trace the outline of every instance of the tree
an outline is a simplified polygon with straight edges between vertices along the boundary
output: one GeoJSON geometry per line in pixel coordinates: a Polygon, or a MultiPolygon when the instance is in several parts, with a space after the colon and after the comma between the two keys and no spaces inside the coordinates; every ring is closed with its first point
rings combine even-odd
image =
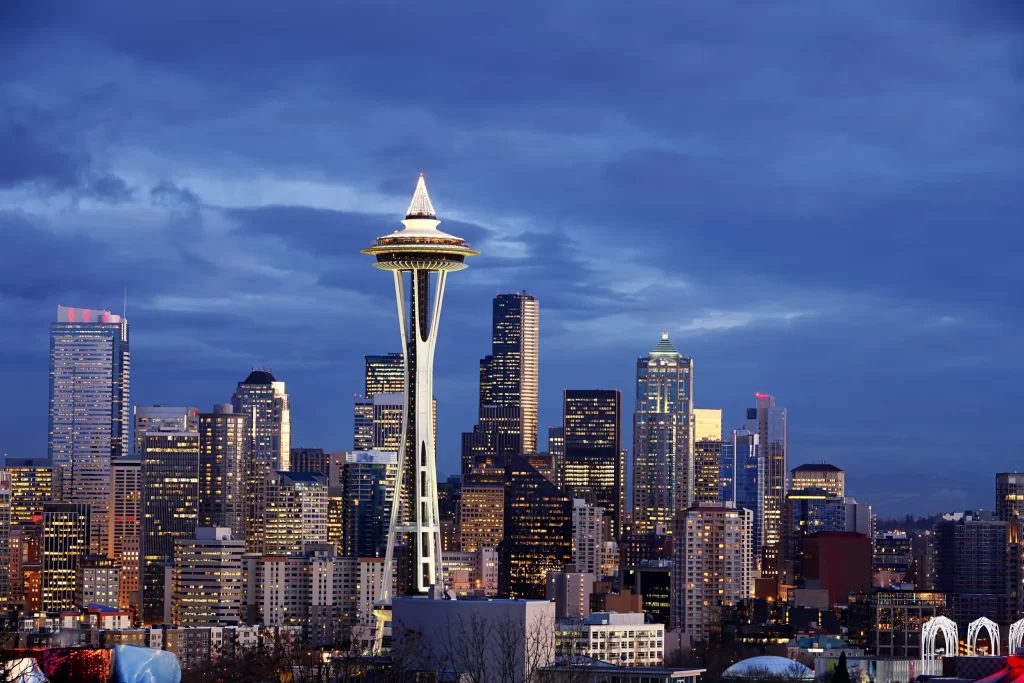
{"type": "Polygon", "coordinates": [[[831,679],[831,683],[852,683],[847,669],[846,655],[844,650],[840,656],[831,679]]]}

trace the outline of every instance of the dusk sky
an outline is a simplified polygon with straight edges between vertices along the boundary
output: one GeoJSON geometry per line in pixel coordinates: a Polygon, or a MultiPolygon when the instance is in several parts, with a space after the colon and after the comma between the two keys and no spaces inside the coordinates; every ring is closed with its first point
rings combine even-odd
{"type": "Polygon", "coordinates": [[[8,0],[0,5],[0,321],[0,451],[15,457],[46,457],[49,325],[59,304],[121,311],[124,288],[131,330],[133,403],[209,406],[226,401],[253,366],[270,368],[292,396],[293,445],[342,450],[352,447],[352,395],[362,389],[363,355],[399,351],[393,284],[359,249],[399,226],[419,173],[424,171],[443,230],[466,239],[483,253],[448,281],[436,359],[440,473],[457,473],[460,434],[476,421],[478,359],[489,352],[491,300],[496,292],[529,291],[541,301],[540,445],[549,425],[560,424],[563,388],[618,388],[624,395],[624,446],[631,450],[635,363],[667,330],[679,350],[695,359],[695,406],[725,409],[725,429],[739,427],[756,391],[772,393],[791,415],[791,465],[826,460],[847,470],[848,493],[885,515],[993,507],[994,472],[1024,468],[1020,431],[1024,365],[1024,4],[1018,0],[613,2],[57,2],[8,0]]]}

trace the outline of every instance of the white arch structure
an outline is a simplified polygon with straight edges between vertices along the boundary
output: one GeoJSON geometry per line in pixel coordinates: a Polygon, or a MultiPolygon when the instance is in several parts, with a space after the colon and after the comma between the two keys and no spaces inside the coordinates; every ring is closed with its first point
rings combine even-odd
{"type": "MultiPolygon", "coordinates": [[[[969,624],[967,642],[967,655],[969,656],[977,654],[976,649],[977,641],[978,637],[983,629],[987,631],[991,644],[991,655],[999,656],[1000,652],[1000,633],[998,624],[994,622],[986,617],[982,617],[969,624]]],[[[1018,622],[1013,626],[1017,626],[1018,622]]]]}
{"type": "Polygon", "coordinates": [[[1008,653],[1011,654],[1015,653],[1017,649],[1024,647],[1024,618],[1010,625],[1008,643],[1008,653]]]}
{"type": "Polygon", "coordinates": [[[922,660],[937,660],[941,657],[936,651],[936,636],[941,632],[944,636],[946,655],[956,657],[958,648],[958,629],[956,623],[944,616],[937,616],[924,623],[922,629],[921,647],[922,651],[922,660]]]}

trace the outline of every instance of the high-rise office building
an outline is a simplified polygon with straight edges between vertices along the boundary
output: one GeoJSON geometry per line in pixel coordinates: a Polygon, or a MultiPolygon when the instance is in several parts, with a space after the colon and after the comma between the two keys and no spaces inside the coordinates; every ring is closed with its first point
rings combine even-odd
{"type": "Polygon", "coordinates": [[[249,415],[235,413],[232,404],[213,405],[213,412],[200,414],[199,419],[200,469],[198,511],[198,524],[203,527],[228,527],[235,539],[245,539],[247,480],[251,464],[249,415]]]}
{"type": "Polygon", "coordinates": [[[120,591],[120,567],[118,561],[105,556],[85,555],[80,558],[77,571],[75,606],[82,610],[92,606],[99,606],[117,610],[121,604],[120,591]]]}
{"type": "Polygon", "coordinates": [[[304,544],[327,544],[328,498],[327,477],[318,473],[276,471],[269,474],[266,489],[264,555],[286,555],[302,553],[304,544]]]}
{"type": "Polygon", "coordinates": [[[144,446],[144,436],[149,431],[172,431],[197,432],[199,423],[199,412],[196,407],[186,406],[177,406],[156,405],[152,406],[133,406],[133,453],[141,454],[144,446]]]}
{"type": "Polygon", "coordinates": [[[748,510],[738,509],[730,504],[707,503],[685,510],[676,518],[675,555],[672,573],[673,591],[672,620],[696,641],[707,642],[716,607],[733,605],[750,598],[752,585],[751,575],[752,560],[751,555],[752,513],[748,510]]]}
{"type": "Polygon", "coordinates": [[[242,567],[245,547],[244,538],[235,538],[228,527],[197,527],[194,539],[181,538],[174,540],[174,563],[172,575],[172,622],[174,626],[233,626],[242,623],[241,614],[244,589],[242,567]]]}
{"type": "Polygon", "coordinates": [[[90,505],[80,503],[46,503],[43,510],[42,520],[41,609],[48,611],[67,611],[75,608],[75,597],[79,562],[83,556],[89,554],[92,527],[90,505]]]}
{"type": "Polygon", "coordinates": [[[846,500],[821,489],[812,488],[791,492],[787,495],[783,518],[783,534],[779,548],[779,577],[781,585],[790,586],[800,586],[804,578],[803,563],[804,541],[807,536],[820,532],[842,532],[847,530],[846,509],[846,500]]]}
{"type": "Polygon", "coordinates": [[[465,474],[481,468],[500,470],[506,456],[520,454],[521,436],[519,431],[520,415],[519,409],[513,406],[500,406],[488,405],[480,407],[478,421],[471,432],[463,432],[462,437],[462,473],[465,474]]]}
{"type": "Polygon", "coordinates": [[[92,529],[90,537],[95,553],[106,554],[107,529],[109,522],[110,462],[127,452],[130,424],[130,363],[128,321],[107,311],[58,306],[57,321],[50,326],[49,458],[54,470],[55,497],[63,502],[90,505],[92,529]]]}
{"type": "Polygon", "coordinates": [[[364,356],[365,362],[365,388],[364,395],[369,398],[379,393],[404,393],[405,377],[404,356],[401,352],[382,355],[370,355],[364,356]]]}
{"type": "MultiPolygon", "coordinates": [[[[789,427],[787,409],[776,406],[773,396],[757,393],[755,397],[756,407],[747,410],[747,429],[758,434],[763,468],[763,489],[762,522],[763,546],[771,549],[762,553],[770,555],[777,553],[783,534],[783,515],[788,484],[788,443],[789,427]]],[[[770,561],[764,561],[762,569],[768,575],[773,575],[774,570],[770,561]]]]}
{"type": "MultiPolygon", "coordinates": [[[[395,542],[400,534],[407,537],[411,567],[409,586],[411,593],[424,594],[440,579],[441,532],[436,492],[435,431],[433,403],[433,359],[447,274],[466,268],[465,259],[478,254],[464,240],[439,231],[437,218],[421,174],[401,230],[380,237],[362,252],[376,257],[376,267],[393,273],[404,352],[405,436],[400,453],[397,479],[401,516],[390,531],[384,573],[389,576],[393,563],[395,542]]],[[[384,586],[381,598],[390,602],[389,587],[384,586]]]]}
{"type": "Polygon", "coordinates": [[[120,609],[125,610],[133,609],[137,614],[140,606],[140,545],[142,530],[142,467],[141,454],[124,455],[111,464],[111,498],[110,502],[111,518],[108,544],[111,556],[118,564],[120,584],[120,609]]]}
{"type": "Polygon", "coordinates": [[[891,572],[902,576],[908,572],[914,560],[911,541],[906,532],[885,532],[874,536],[873,567],[874,572],[891,572]]]}
{"type": "Polygon", "coordinates": [[[610,539],[617,541],[622,531],[622,517],[625,507],[626,459],[621,448],[621,393],[616,390],[564,390],[563,419],[565,442],[565,451],[562,479],[566,493],[572,499],[579,498],[594,506],[603,508],[609,521],[608,530],[610,539]]]}
{"type": "Polygon", "coordinates": [[[53,469],[48,461],[40,459],[6,458],[1,469],[9,473],[11,497],[11,523],[15,525],[32,523],[33,516],[41,514],[44,503],[52,501],[53,487],[53,469]]]}
{"type": "Polygon", "coordinates": [[[353,426],[353,450],[373,450],[373,398],[359,394],[354,397],[353,404],[354,419],[353,426]]]}
{"type": "Polygon", "coordinates": [[[718,441],[722,440],[723,428],[723,411],[720,409],[709,409],[693,408],[694,440],[699,441],[705,440],[718,441]]]}
{"type": "Polygon", "coordinates": [[[517,453],[531,453],[536,451],[537,437],[538,385],[539,303],[532,294],[498,294],[493,301],[492,316],[492,353],[480,362],[480,406],[513,407],[516,411],[516,418],[509,430],[518,435],[517,453]]]}
{"type": "Polygon", "coordinates": [[[11,570],[13,565],[16,569],[20,562],[12,561],[11,543],[12,499],[9,473],[0,469],[0,607],[12,599],[11,582],[11,570]]]}
{"type": "Polygon", "coordinates": [[[511,455],[506,461],[505,479],[504,527],[503,538],[499,546],[499,595],[510,598],[544,599],[546,592],[546,577],[549,572],[561,571],[572,560],[572,500],[532,467],[522,456],[511,455]]]}
{"type": "Polygon", "coordinates": [[[321,448],[292,448],[290,454],[290,471],[301,472],[314,472],[322,474],[327,477],[330,477],[331,454],[326,452],[321,448]]]}
{"type": "Polygon", "coordinates": [[[198,520],[200,457],[199,433],[174,431],[150,431],[145,435],[142,458],[142,506],[143,512],[140,572],[144,624],[168,623],[170,619],[170,568],[173,558],[175,539],[193,539],[198,520]]]}
{"type": "Polygon", "coordinates": [[[999,520],[1008,521],[1015,518],[1024,517],[1024,474],[1016,473],[996,473],[996,504],[995,511],[999,520]]]}
{"type": "Polygon", "coordinates": [[[635,531],[639,534],[649,534],[659,527],[672,529],[675,512],[689,507],[692,497],[694,428],[693,407],[693,360],[683,356],[670,342],[667,333],[645,357],[638,358],[636,366],[636,397],[634,417],[633,503],[635,531]]]}
{"type": "Polygon", "coordinates": [[[556,427],[548,426],[548,452],[551,458],[553,467],[556,473],[557,485],[561,487],[563,483],[561,479],[564,463],[564,447],[565,443],[564,434],[564,428],[561,426],[556,427]]]}
{"type": "Polygon", "coordinates": [[[488,469],[464,474],[458,508],[459,547],[462,552],[475,552],[483,548],[497,548],[503,538],[504,528],[505,485],[503,473],[488,469]]]}
{"type": "Polygon", "coordinates": [[[396,452],[382,451],[355,451],[346,454],[341,466],[340,479],[342,510],[342,547],[340,551],[346,556],[359,557],[383,557],[386,550],[387,536],[393,499],[398,458],[396,452]]]}
{"type": "Polygon", "coordinates": [[[798,491],[810,489],[820,489],[832,496],[841,498],[845,496],[845,474],[843,470],[835,466],[823,462],[817,463],[803,464],[791,470],[791,476],[790,491],[798,491]]]}
{"type": "Polygon", "coordinates": [[[232,398],[234,413],[248,415],[251,464],[248,469],[246,487],[246,532],[247,552],[263,552],[264,533],[261,512],[265,505],[264,493],[268,475],[274,471],[291,469],[289,464],[291,431],[290,420],[290,400],[283,382],[276,380],[270,372],[262,370],[253,370],[245,380],[240,382],[232,398]]]}
{"type": "Polygon", "coordinates": [[[722,447],[722,459],[719,467],[720,489],[720,499],[724,502],[733,502],[737,508],[751,510],[753,514],[752,551],[755,564],[759,563],[763,544],[763,524],[764,482],[763,469],[764,465],[760,452],[759,434],[744,429],[732,431],[722,447]]]}
{"type": "Polygon", "coordinates": [[[589,574],[596,578],[603,576],[604,544],[606,521],[603,508],[590,506],[584,500],[576,499],[573,503],[573,556],[572,560],[576,572],[589,574]]]}
{"type": "Polygon", "coordinates": [[[700,439],[695,442],[693,450],[694,473],[693,496],[695,504],[721,501],[721,471],[723,447],[727,444],[720,439],[700,439]]]}
{"type": "Polygon", "coordinates": [[[937,521],[929,537],[928,556],[930,571],[926,579],[929,588],[947,593],[952,609],[952,615],[962,632],[966,632],[969,623],[981,617],[986,617],[1002,625],[1007,625],[1020,617],[1010,612],[1018,608],[1015,596],[1020,593],[1015,589],[1019,584],[1019,553],[1011,539],[1020,533],[1016,523],[996,519],[992,512],[966,511],[961,513],[947,514],[937,521]]]}

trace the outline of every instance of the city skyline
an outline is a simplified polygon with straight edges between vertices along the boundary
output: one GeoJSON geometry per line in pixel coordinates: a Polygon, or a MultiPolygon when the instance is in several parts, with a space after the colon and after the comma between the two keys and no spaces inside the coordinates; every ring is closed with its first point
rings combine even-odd
{"type": "MultiPolygon", "coordinates": [[[[8,75],[0,139],[11,154],[0,184],[0,239],[14,266],[0,275],[0,371],[19,390],[1,398],[0,451],[16,458],[46,455],[46,328],[56,304],[123,310],[124,288],[132,331],[132,404],[200,406],[222,403],[250,367],[266,367],[289,385],[295,445],[348,450],[352,394],[361,392],[363,356],[397,352],[391,297],[354,251],[389,229],[407,201],[409,175],[426,171],[449,227],[484,253],[446,303],[436,365],[440,473],[458,472],[459,436],[476,422],[477,360],[489,349],[491,299],[498,291],[533,293],[541,305],[539,433],[560,422],[563,389],[616,389],[631,397],[635,362],[664,333],[701,367],[694,406],[724,409],[724,433],[740,428],[754,392],[770,393],[791,412],[789,466],[824,460],[846,469],[850,494],[875,503],[880,514],[925,513],[989,506],[992,472],[1014,470],[1014,454],[995,443],[998,426],[1011,423],[1024,370],[1018,361],[1020,271],[1007,260],[1019,244],[1021,137],[1007,121],[1021,98],[1011,49],[1020,16],[975,3],[958,7],[919,3],[795,16],[792,4],[753,9],[726,2],[700,15],[675,7],[655,31],[640,17],[599,6],[584,19],[591,30],[620,32],[623,47],[611,64],[557,13],[529,23],[475,7],[473,19],[512,27],[473,65],[460,58],[475,46],[460,20],[412,6],[407,20],[449,38],[437,51],[391,45],[394,25],[373,10],[289,16],[286,31],[255,19],[244,37],[216,34],[228,15],[187,5],[145,21],[110,8],[74,8],[44,22],[28,7],[13,12],[13,38],[0,48],[8,75]],[[217,49],[201,58],[180,51],[172,32],[186,26],[217,49]],[[912,488],[888,474],[893,466],[919,473],[912,488]],[[970,262],[986,264],[968,281],[948,276],[970,262]],[[260,90],[238,77],[255,69],[269,74],[260,90]],[[967,439],[984,457],[984,467],[961,455],[967,439]],[[874,49],[832,36],[856,30],[874,49]],[[370,64],[356,75],[340,65],[370,64]],[[837,61],[849,78],[831,78],[837,61]]],[[[631,420],[624,413],[622,439],[632,445],[631,420]]]]}

